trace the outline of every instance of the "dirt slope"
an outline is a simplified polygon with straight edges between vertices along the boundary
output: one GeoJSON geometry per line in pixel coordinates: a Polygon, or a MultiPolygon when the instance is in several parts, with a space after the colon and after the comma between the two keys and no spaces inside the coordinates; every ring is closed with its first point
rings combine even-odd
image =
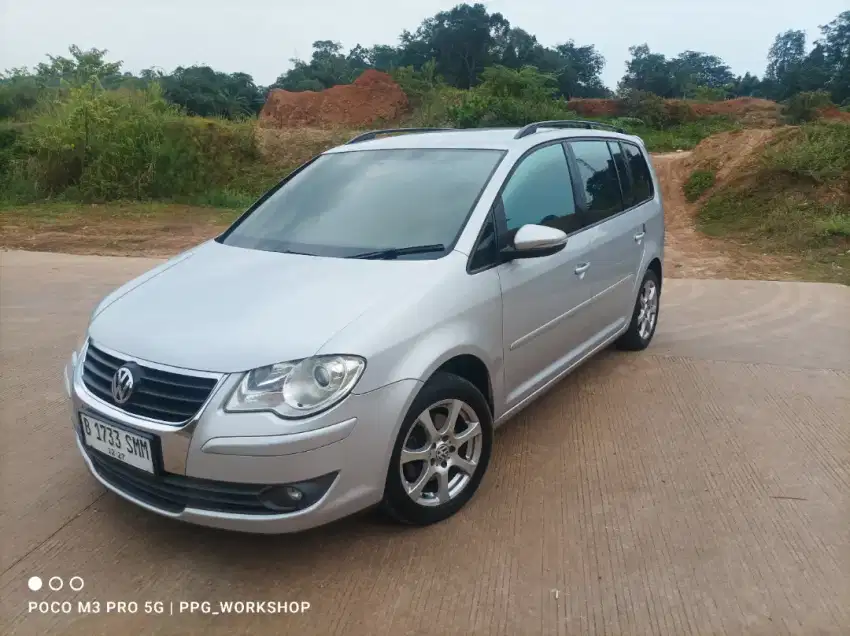
{"type": "Polygon", "coordinates": [[[701,142],[692,152],[653,154],[653,165],[660,181],[665,208],[666,234],[665,274],[672,277],[750,279],[795,280],[792,261],[786,258],[755,253],[744,244],[704,236],[695,229],[696,205],[686,201],[682,188],[691,172],[698,167],[711,167],[717,171],[715,188],[727,181],[744,165],[755,158],[756,151],[773,137],[775,131],[764,129],[749,129],[715,135],[701,142]]]}

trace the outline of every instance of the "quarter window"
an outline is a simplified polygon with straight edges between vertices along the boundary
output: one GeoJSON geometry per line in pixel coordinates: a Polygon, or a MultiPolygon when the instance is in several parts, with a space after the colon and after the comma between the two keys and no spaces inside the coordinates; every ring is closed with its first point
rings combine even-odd
{"type": "Polygon", "coordinates": [[[637,205],[646,201],[652,198],[654,194],[652,180],[646,160],[639,148],[633,144],[623,143],[622,145],[625,155],[630,167],[630,171],[632,179],[632,201],[631,205],[637,205]]]}
{"type": "Polygon", "coordinates": [[[583,185],[589,219],[591,223],[607,218],[623,210],[623,201],[616,166],[607,143],[601,140],[573,141],[570,144],[578,167],[580,179],[583,185]]]}
{"type": "Polygon", "coordinates": [[[523,159],[510,178],[501,195],[500,202],[505,219],[509,240],[522,225],[529,224],[537,224],[549,226],[570,233],[580,228],[581,224],[577,214],[574,195],[564,148],[561,144],[551,144],[535,151],[523,159]]]}
{"type": "Polygon", "coordinates": [[[609,149],[613,157],[619,178],[623,201],[626,208],[633,206],[633,192],[631,180],[627,167],[625,157],[620,144],[616,142],[608,142],[609,149]]]}

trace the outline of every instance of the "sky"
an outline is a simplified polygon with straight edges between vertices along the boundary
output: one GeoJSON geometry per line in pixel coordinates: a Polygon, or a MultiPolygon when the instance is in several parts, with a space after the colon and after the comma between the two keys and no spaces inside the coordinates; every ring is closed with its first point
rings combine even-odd
{"type": "MultiPolygon", "coordinates": [[[[248,72],[259,85],[268,85],[289,68],[291,57],[309,59],[313,40],[328,39],[342,43],[346,50],[354,45],[395,44],[402,29],[414,30],[423,19],[455,5],[454,0],[316,0],[309,2],[290,0],[75,0],[0,0],[0,69],[33,65],[46,60],[46,54],[66,55],[68,45],[109,50],[109,60],[122,60],[125,69],[134,72],[154,66],[169,71],[180,65],[205,64],[224,72],[248,72]]],[[[810,43],[819,36],[818,26],[832,20],[849,6],[845,0],[608,0],[604,3],[555,0],[495,0],[484,3],[491,12],[500,12],[513,24],[535,35],[541,43],[550,47],[572,38],[579,45],[594,44],[607,61],[602,80],[613,89],[622,76],[630,45],[647,43],[651,49],[671,57],[688,49],[718,55],[739,75],[747,71],[763,75],[767,52],[776,34],[789,29],[804,29],[810,43]]]]}

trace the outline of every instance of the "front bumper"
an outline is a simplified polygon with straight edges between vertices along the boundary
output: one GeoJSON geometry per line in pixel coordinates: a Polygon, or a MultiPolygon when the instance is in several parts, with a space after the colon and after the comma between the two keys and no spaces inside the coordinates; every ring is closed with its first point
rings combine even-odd
{"type": "Polygon", "coordinates": [[[378,503],[382,497],[390,455],[402,420],[422,383],[415,380],[403,380],[366,393],[353,393],[326,413],[296,422],[287,422],[270,413],[224,413],[222,404],[240,377],[226,377],[220,382],[201,412],[185,425],[177,427],[133,416],[97,398],[87,389],[81,375],[85,346],[78,357],[75,353],[65,371],[65,385],[69,398],[77,445],[90,471],[104,486],[128,500],[158,514],[196,524],[232,530],[263,533],[287,533],[309,529],[352,514],[378,503]],[[158,438],[160,474],[156,480],[124,465],[118,479],[104,456],[86,446],[79,431],[80,412],[158,438]],[[207,504],[206,488],[231,495],[304,482],[323,484],[321,497],[307,508],[285,513],[259,508],[248,514],[230,511],[226,506],[207,504]],[[160,487],[185,494],[182,505],[149,495],[160,487]]]}

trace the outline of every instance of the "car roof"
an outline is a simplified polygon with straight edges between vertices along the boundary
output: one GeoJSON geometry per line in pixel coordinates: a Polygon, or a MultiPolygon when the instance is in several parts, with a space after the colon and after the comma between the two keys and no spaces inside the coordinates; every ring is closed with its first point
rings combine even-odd
{"type": "Polygon", "coordinates": [[[580,128],[542,128],[519,139],[514,139],[520,128],[509,128],[440,130],[389,135],[384,137],[348,144],[330,149],[327,153],[347,152],[365,150],[404,149],[425,149],[436,148],[463,149],[524,150],[548,141],[590,136],[604,138],[619,139],[644,144],[639,137],[607,130],[580,128]]]}

